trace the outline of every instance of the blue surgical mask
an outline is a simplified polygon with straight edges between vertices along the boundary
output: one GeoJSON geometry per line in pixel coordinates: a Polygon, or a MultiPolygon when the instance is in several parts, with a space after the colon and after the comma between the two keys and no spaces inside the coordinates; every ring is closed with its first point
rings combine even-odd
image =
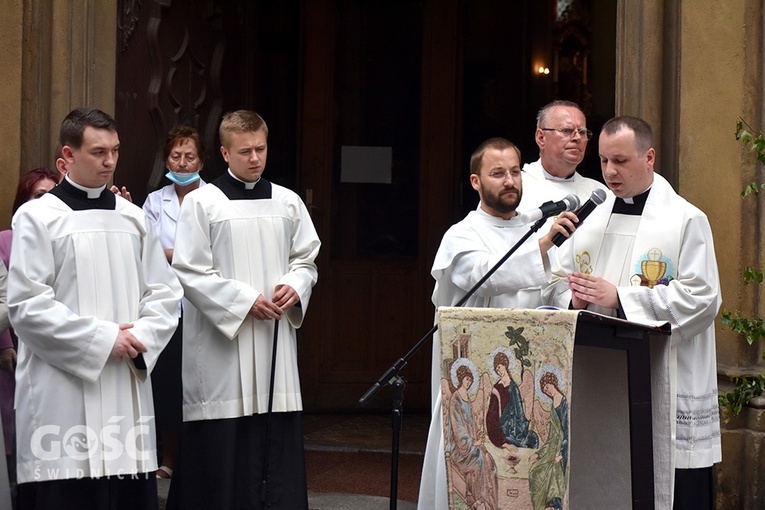
{"type": "Polygon", "coordinates": [[[200,176],[198,172],[190,173],[181,173],[170,171],[164,176],[174,183],[180,186],[184,187],[194,183],[200,179],[200,176]]]}

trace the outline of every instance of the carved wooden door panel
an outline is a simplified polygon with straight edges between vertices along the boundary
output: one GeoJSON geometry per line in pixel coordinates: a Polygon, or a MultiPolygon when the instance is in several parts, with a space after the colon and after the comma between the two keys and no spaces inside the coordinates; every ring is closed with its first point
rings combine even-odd
{"type": "Polygon", "coordinates": [[[122,144],[115,182],[130,189],[136,203],[141,204],[147,194],[162,184],[162,176],[166,173],[162,153],[166,132],[178,123],[194,126],[203,137],[209,156],[201,175],[208,181],[223,172],[226,166],[219,154],[218,127],[222,114],[228,111],[243,108],[256,110],[265,118],[273,135],[269,141],[269,163],[266,176],[275,182],[294,188],[296,177],[296,134],[299,61],[299,0],[266,2],[215,0],[120,0],[118,8],[118,38],[116,113],[122,144]]]}

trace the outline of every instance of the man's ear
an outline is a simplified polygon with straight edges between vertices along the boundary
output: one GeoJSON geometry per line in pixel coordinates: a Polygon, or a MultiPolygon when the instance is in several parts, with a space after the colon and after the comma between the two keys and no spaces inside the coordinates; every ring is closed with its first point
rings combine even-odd
{"type": "Polygon", "coordinates": [[[479,190],[480,188],[480,179],[478,175],[476,174],[470,174],[470,179],[471,185],[475,190],[479,190]]]}
{"type": "Polygon", "coordinates": [[[72,163],[74,161],[73,150],[70,146],[66,145],[64,145],[61,150],[62,158],[63,159],[68,163],[72,163]]]}
{"type": "Polygon", "coordinates": [[[229,154],[226,148],[222,145],[221,144],[220,151],[223,157],[226,162],[229,162],[229,154]]]}
{"type": "Polygon", "coordinates": [[[55,164],[56,168],[59,172],[61,174],[61,178],[62,178],[67,174],[66,163],[66,162],[63,157],[59,157],[58,159],[57,157],[55,164]]]}
{"type": "Polygon", "coordinates": [[[537,144],[540,149],[541,150],[545,144],[544,136],[544,132],[542,129],[538,128],[535,133],[535,140],[537,144]]]}
{"type": "Polygon", "coordinates": [[[652,170],[655,162],[655,149],[653,148],[649,148],[646,153],[645,157],[646,159],[646,166],[652,170]]]}

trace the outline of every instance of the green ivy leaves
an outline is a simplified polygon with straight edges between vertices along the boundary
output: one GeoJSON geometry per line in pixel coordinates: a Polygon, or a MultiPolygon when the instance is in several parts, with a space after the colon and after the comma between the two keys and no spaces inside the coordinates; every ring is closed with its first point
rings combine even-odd
{"type": "MultiPolygon", "coordinates": [[[[739,118],[736,128],[735,137],[739,141],[752,152],[755,152],[757,158],[760,163],[765,164],[765,138],[760,130],[754,135],[753,130],[749,125],[739,118]]],[[[760,189],[765,189],[765,183],[759,186],[753,182],[746,186],[742,191],[742,196],[747,196],[751,194],[758,194],[760,189]]]]}
{"type": "MultiPolygon", "coordinates": [[[[730,381],[734,384],[734,388],[731,392],[718,395],[719,404],[725,408],[727,412],[733,415],[738,415],[744,406],[748,405],[751,399],[762,394],[765,389],[765,374],[754,377],[732,377],[730,381]]],[[[724,311],[721,317],[721,323],[726,325],[745,338],[748,344],[752,345],[765,336],[765,321],[759,317],[748,317],[735,312],[724,311]]],[[[755,153],[759,162],[765,165],[765,138],[760,130],[756,132],[745,122],[739,118],[736,127],[735,138],[751,151],[755,153]]],[[[747,267],[743,273],[743,280],[745,284],[763,282],[763,273],[759,268],[747,267]]],[[[741,193],[744,197],[753,194],[758,196],[760,189],[765,189],[765,183],[759,186],[756,182],[752,182],[743,189],[741,193]]]]}
{"type": "Polygon", "coordinates": [[[762,394],[765,389],[765,375],[760,375],[756,377],[736,377],[730,378],[734,385],[734,389],[730,392],[719,395],[719,404],[724,407],[729,414],[738,415],[744,406],[748,405],[753,398],[762,394]]]}
{"type": "Polygon", "coordinates": [[[752,345],[765,335],[765,321],[757,316],[752,318],[740,315],[737,311],[733,313],[726,311],[721,315],[721,323],[727,325],[735,332],[745,337],[748,344],[752,345]]]}

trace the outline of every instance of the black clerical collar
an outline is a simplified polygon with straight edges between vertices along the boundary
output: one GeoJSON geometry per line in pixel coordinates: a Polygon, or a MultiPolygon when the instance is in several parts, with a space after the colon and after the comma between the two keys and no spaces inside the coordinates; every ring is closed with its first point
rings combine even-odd
{"type": "Polygon", "coordinates": [[[227,172],[210,182],[220,189],[230,200],[259,199],[270,199],[272,196],[272,186],[270,182],[261,177],[252,189],[246,189],[246,183],[235,178],[227,172]]]}
{"type": "Polygon", "coordinates": [[[116,201],[115,194],[105,187],[97,198],[88,198],[88,192],[75,186],[65,178],[64,180],[48,192],[61,200],[72,209],[77,211],[95,209],[114,210],[116,207],[116,201]]]}
{"type": "Polygon", "coordinates": [[[649,189],[642,193],[633,197],[631,197],[633,202],[631,204],[624,201],[624,199],[617,197],[613,207],[612,212],[615,213],[630,215],[641,215],[651,189],[650,187],[649,189]]]}

